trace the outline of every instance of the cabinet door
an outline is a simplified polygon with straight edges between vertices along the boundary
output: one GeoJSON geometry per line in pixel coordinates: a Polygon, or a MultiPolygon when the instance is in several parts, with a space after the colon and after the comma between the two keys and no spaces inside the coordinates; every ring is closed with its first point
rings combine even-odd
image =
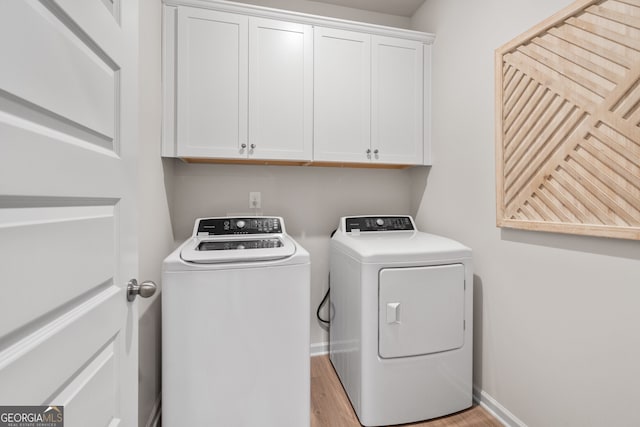
{"type": "Polygon", "coordinates": [[[383,163],[414,164],[422,164],[424,143],[423,132],[424,112],[423,101],[424,97],[423,84],[423,44],[419,42],[379,36],[372,36],[372,139],[373,161],[383,163]]]}
{"type": "Polygon", "coordinates": [[[249,25],[249,141],[250,145],[249,158],[264,159],[299,160],[311,160],[312,155],[313,83],[313,55],[312,26],[258,18],[250,18],[249,25]]]}
{"type": "Polygon", "coordinates": [[[370,148],[371,100],[370,96],[371,36],[366,34],[341,30],[314,27],[314,161],[370,162],[367,152],[370,148]]]}
{"type": "Polygon", "coordinates": [[[246,157],[247,150],[242,148],[242,144],[247,144],[247,98],[248,18],[245,16],[186,7],[180,7],[178,11],[177,83],[177,154],[181,157],[222,157],[231,158],[246,157]]]}

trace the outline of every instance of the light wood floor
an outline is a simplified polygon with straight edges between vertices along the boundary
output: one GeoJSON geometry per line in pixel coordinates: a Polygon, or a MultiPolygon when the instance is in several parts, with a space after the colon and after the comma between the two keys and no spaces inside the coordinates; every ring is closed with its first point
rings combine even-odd
{"type": "MultiPolygon", "coordinates": [[[[359,427],[360,425],[341,384],[327,356],[311,357],[311,427],[359,427]]],[[[503,427],[500,423],[478,405],[453,415],[425,422],[407,424],[403,426],[420,427],[503,427]]]]}

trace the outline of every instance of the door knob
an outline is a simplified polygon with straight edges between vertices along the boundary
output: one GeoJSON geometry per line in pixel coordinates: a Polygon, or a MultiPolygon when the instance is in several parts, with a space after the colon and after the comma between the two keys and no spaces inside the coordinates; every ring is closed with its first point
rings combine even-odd
{"type": "Polygon", "coordinates": [[[250,147],[252,150],[256,148],[256,144],[252,144],[254,143],[250,144],[250,147]]]}
{"type": "Polygon", "coordinates": [[[246,143],[242,143],[241,146],[242,149],[244,149],[248,146],[247,145],[246,143]]]}
{"type": "Polygon", "coordinates": [[[379,151],[380,150],[376,149],[372,152],[377,155],[379,152],[379,151]]]}
{"type": "Polygon", "coordinates": [[[140,284],[139,285],[136,279],[131,279],[127,285],[127,300],[130,302],[135,300],[136,296],[140,295],[140,296],[144,298],[148,298],[155,294],[157,286],[153,281],[145,281],[140,284]]]}

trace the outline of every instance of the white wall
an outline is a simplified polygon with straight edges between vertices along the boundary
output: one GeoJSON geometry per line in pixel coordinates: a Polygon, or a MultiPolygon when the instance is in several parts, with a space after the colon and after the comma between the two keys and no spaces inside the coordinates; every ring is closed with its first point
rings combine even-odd
{"type": "Polygon", "coordinates": [[[409,194],[410,183],[409,172],[405,170],[383,170],[281,166],[198,165],[182,163],[177,159],[174,183],[174,202],[172,206],[172,215],[176,238],[181,241],[186,239],[192,231],[194,220],[199,217],[244,213],[250,213],[248,192],[259,191],[262,196],[262,214],[283,216],[287,230],[311,254],[311,308],[310,319],[312,344],[327,342],[327,335],[316,320],[316,309],[327,289],[329,234],[337,227],[340,216],[380,213],[384,214],[407,213],[410,207],[409,194]]]}
{"type": "MultiPolygon", "coordinates": [[[[138,210],[139,266],[138,280],[152,280],[160,287],[162,261],[172,249],[174,242],[169,213],[168,194],[171,194],[171,172],[174,162],[160,159],[161,103],[161,0],[140,0],[139,79],[139,151],[138,210]]],[[[160,291],[154,297],[147,299],[138,298],[140,318],[139,329],[139,426],[143,427],[147,424],[159,397],[161,386],[160,374],[161,368],[161,334],[160,291]]]]}
{"type": "Polygon", "coordinates": [[[495,227],[494,117],[493,56],[495,49],[568,4],[570,0],[486,0],[481,2],[456,0],[428,0],[413,18],[414,29],[436,33],[433,61],[433,166],[428,174],[419,170],[412,172],[412,206],[418,208],[418,224],[424,229],[458,239],[473,248],[475,268],[475,346],[474,382],[528,426],[640,426],[640,362],[640,242],[501,229],[495,227]]]}

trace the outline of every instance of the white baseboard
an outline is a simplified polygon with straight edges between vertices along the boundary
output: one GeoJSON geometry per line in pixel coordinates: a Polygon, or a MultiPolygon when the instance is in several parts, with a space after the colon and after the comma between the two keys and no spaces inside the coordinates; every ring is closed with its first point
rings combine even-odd
{"type": "Polygon", "coordinates": [[[148,427],[160,427],[161,411],[161,392],[157,398],[155,402],[149,417],[145,426],[148,427]]]}
{"type": "Polygon", "coordinates": [[[323,342],[319,343],[314,343],[310,345],[310,354],[313,358],[313,356],[317,356],[324,355],[329,353],[329,342],[323,342]]]}
{"type": "Polygon", "coordinates": [[[474,386],[473,389],[473,398],[476,403],[482,407],[504,425],[508,427],[528,427],[525,423],[520,420],[513,414],[485,391],[481,390],[474,386]]]}

